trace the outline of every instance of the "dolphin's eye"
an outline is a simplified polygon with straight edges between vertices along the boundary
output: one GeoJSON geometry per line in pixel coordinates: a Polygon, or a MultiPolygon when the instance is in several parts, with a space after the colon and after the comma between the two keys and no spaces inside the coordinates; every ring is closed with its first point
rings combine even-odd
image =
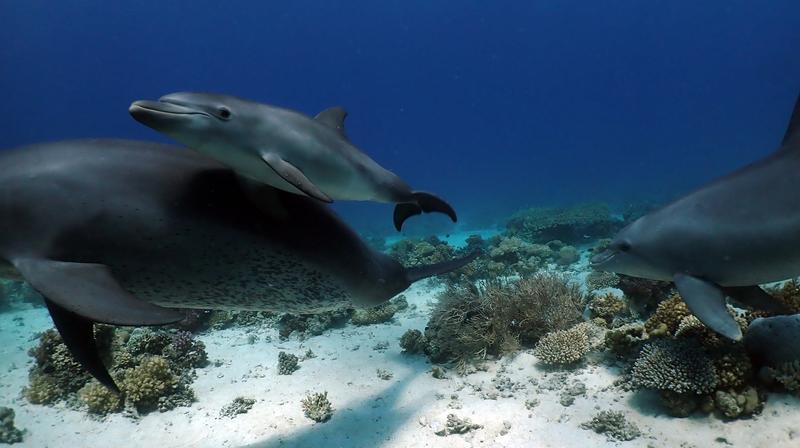
{"type": "Polygon", "coordinates": [[[223,106],[218,109],[218,113],[219,117],[226,120],[230,119],[231,115],[231,111],[228,108],[223,106]]]}
{"type": "Polygon", "coordinates": [[[631,247],[631,246],[629,243],[625,242],[621,242],[620,244],[619,242],[618,249],[622,252],[626,252],[630,251],[631,247]]]}

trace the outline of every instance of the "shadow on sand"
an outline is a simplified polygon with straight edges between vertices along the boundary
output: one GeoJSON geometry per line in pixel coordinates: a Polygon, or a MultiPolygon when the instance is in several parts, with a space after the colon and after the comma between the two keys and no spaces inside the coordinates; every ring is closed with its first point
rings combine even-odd
{"type": "Polygon", "coordinates": [[[397,379],[387,388],[362,400],[348,403],[344,408],[337,408],[334,402],[335,409],[333,417],[327,422],[304,427],[292,433],[279,435],[241,448],[306,447],[368,447],[375,448],[381,446],[393,436],[424,403],[419,399],[414,402],[404,401],[402,407],[397,406],[412,380],[430,367],[427,363],[417,361],[410,363],[405,364],[413,369],[401,379],[397,379]]]}

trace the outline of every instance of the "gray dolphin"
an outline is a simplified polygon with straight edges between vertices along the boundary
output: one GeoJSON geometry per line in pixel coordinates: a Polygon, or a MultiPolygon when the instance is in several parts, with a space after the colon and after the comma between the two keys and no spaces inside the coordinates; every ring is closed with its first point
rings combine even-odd
{"type": "Polygon", "coordinates": [[[44,296],[55,325],[73,354],[93,376],[112,389],[117,388],[97,355],[92,328],[95,322],[120,325],[158,325],[181,321],[183,314],[169,307],[250,310],[311,313],[347,306],[371,306],[384,302],[419,279],[453,270],[471,261],[475,255],[433,265],[408,268],[369,247],[327,207],[316,201],[246,180],[214,160],[185,149],[145,142],[114,140],[83,140],[43,144],[0,152],[0,274],[19,274],[44,296]]]}
{"type": "Polygon", "coordinates": [[[800,100],[797,101],[780,149],[773,154],[714,182],[654,212],[640,218],[619,232],[608,249],[592,258],[594,268],[633,276],[659,280],[672,280],[689,308],[704,324],[721,334],[735,340],[742,339],[741,329],[726,309],[726,296],[752,306],[779,308],[775,301],[757,285],[789,278],[800,274],[800,191],[797,186],[800,169],[800,100]]]}
{"type": "Polygon", "coordinates": [[[171,137],[176,140],[225,164],[244,176],[289,192],[306,195],[324,202],[336,200],[358,200],[397,203],[394,213],[394,224],[399,232],[407,217],[428,212],[439,212],[448,215],[454,223],[457,219],[454,209],[443,200],[430,193],[413,191],[400,177],[382,167],[350,142],[345,133],[344,124],[347,112],[339,107],[326,109],[313,118],[294,111],[222,94],[180,92],[163,96],[157,101],[134,101],[128,111],[138,121],[171,137]]]}

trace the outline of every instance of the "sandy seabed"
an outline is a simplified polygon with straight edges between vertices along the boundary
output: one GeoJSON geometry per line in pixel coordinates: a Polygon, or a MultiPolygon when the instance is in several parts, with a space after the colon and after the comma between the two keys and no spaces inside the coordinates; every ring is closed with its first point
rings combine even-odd
{"type": "MultiPolygon", "coordinates": [[[[462,376],[449,371],[445,379],[433,378],[426,357],[403,354],[397,342],[406,329],[424,329],[436,289],[423,284],[414,286],[404,294],[412,307],[396,315],[392,323],[360,327],[348,325],[302,341],[295,336],[281,342],[274,327],[234,328],[206,333],[197,337],[205,343],[211,364],[198,370],[193,387],[199,400],[191,406],[164,413],[154,412],[137,420],[118,414],[99,419],[61,405],[52,407],[29,404],[21,395],[32,361],[26,351],[37,344],[35,334],[53,326],[43,308],[19,310],[0,314],[0,406],[11,406],[16,412],[16,426],[27,431],[24,442],[12,446],[44,448],[209,447],[593,447],[616,445],[628,447],[800,447],[800,398],[786,394],[770,394],[763,413],[751,419],[726,422],[712,416],[698,416],[682,419],[669,417],[660,409],[656,395],[621,391],[612,385],[619,373],[618,369],[590,360],[565,374],[541,365],[528,350],[487,364],[488,370],[462,376]],[[628,442],[615,442],[579,426],[601,410],[620,410],[643,431],[641,437],[628,442]],[[307,393],[327,391],[336,412],[327,423],[315,423],[304,416],[299,402],[307,393]],[[300,355],[311,349],[317,356],[300,362],[300,369],[290,375],[277,375],[277,360],[280,350],[300,355]],[[436,435],[449,414],[468,418],[483,427],[465,434],[436,435]],[[239,395],[257,400],[250,412],[232,418],[220,416],[220,409],[239,395]],[[562,391],[577,382],[585,383],[586,391],[567,406],[561,404],[562,391]],[[390,380],[378,379],[376,369],[386,369],[394,375],[390,380]],[[535,399],[540,403],[529,410],[525,402],[535,399]]],[[[585,277],[585,255],[572,273],[578,278],[585,277]]]]}

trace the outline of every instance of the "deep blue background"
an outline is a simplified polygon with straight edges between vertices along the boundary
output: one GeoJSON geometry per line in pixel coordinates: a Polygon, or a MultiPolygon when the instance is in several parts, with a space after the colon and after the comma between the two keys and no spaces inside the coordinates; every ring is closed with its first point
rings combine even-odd
{"type": "MultiPolygon", "coordinates": [[[[483,226],[520,207],[603,200],[619,206],[632,199],[671,197],[773,150],[779,142],[800,86],[800,4],[797,0],[745,1],[632,0],[604,1],[419,1],[398,0],[245,2],[147,0],[132,2],[84,1],[0,0],[0,137],[0,147],[75,137],[100,136],[161,139],[157,134],[133,121],[126,112],[129,102],[180,90],[220,91],[313,113],[336,104],[349,109],[348,132],[355,144],[418,188],[441,193],[457,207],[466,227],[483,226]]],[[[391,232],[389,207],[349,203],[340,209],[363,229],[391,232]]],[[[416,218],[412,229],[442,220],[416,218]]]]}

